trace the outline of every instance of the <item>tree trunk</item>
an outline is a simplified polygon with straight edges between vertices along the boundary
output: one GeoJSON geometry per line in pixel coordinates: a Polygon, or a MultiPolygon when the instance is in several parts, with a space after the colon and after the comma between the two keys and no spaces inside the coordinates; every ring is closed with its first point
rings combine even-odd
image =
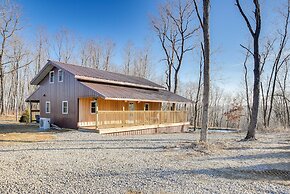
{"type": "Polygon", "coordinates": [[[250,119],[250,123],[248,127],[248,132],[245,138],[246,140],[251,139],[255,139],[255,136],[258,118],[259,106],[260,86],[260,64],[259,45],[259,35],[255,35],[257,36],[254,36],[254,81],[253,96],[253,100],[252,113],[250,119]]]}
{"type": "Polygon", "coordinates": [[[3,53],[4,49],[4,41],[3,39],[2,46],[0,57],[0,92],[1,90],[0,96],[0,100],[1,104],[0,109],[0,115],[3,115],[4,113],[4,75],[2,62],[4,51],[3,53]]]}
{"type": "Polygon", "coordinates": [[[259,43],[259,39],[261,28],[261,16],[259,0],[253,0],[255,7],[254,16],[255,14],[255,22],[256,26],[254,31],[249,20],[245,13],[240,5],[239,0],[236,0],[236,4],[239,10],[247,25],[249,31],[253,38],[254,45],[254,51],[253,55],[254,59],[254,77],[253,98],[253,102],[251,112],[250,121],[247,134],[245,138],[245,140],[255,140],[255,136],[258,118],[259,105],[260,85],[260,62],[259,43]]]}
{"type": "Polygon", "coordinates": [[[204,47],[204,74],[203,78],[204,80],[203,99],[203,106],[202,125],[200,139],[201,142],[206,142],[207,140],[208,126],[208,116],[209,100],[210,80],[210,44],[209,23],[209,12],[210,0],[203,0],[203,27],[204,47]]]}
{"type": "Polygon", "coordinates": [[[199,99],[201,86],[202,72],[202,56],[201,58],[200,65],[199,69],[200,67],[199,75],[198,86],[196,96],[194,107],[194,131],[195,131],[197,126],[197,122],[198,106],[199,99]]]}

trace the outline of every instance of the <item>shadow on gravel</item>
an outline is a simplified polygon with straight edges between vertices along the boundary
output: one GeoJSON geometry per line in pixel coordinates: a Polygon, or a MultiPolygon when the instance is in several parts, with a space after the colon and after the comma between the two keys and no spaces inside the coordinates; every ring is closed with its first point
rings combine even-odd
{"type": "Polygon", "coordinates": [[[258,180],[262,179],[271,180],[280,180],[289,181],[290,179],[290,163],[276,163],[272,164],[262,164],[244,167],[234,168],[227,168],[209,169],[205,169],[199,170],[195,173],[202,174],[204,174],[212,176],[220,177],[230,179],[245,179],[258,180]]]}
{"type": "MultiPolygon", "coordinates": [[[[200,175],[206,175],[211,177],[224,178],[232,180],[236,179],[240,179],[245,180],[245,179],[252,180],[269,180],[290,181],[290,171],[287,169],[290,169],[290,163],[276,163],[274,164],[262,164],[244,167],[234,168],[216,168],[200,169],[196,170],[192,169],[193,170],[187,169],[174,170],[166,169],[155,169],[150,171],[142,172],[142,176],[151,177],[157,176],[166,180],[168,176],[170,177],[175,176],[173,177],[178,177],[182,175],[193,175],[191,176],[200,175]]],[[[122,175],[116,172],[112,173],[96,173],[95,176],[119,176],[122,175]]],[[[125,175],[129,177],[133,175],[140,174],[140,172],[135,172],[126,174],[125,175]]]]}
{"type": "Polygon", "coordinates": [[[270,147],[257,147],[259,148],[255,147],[233,147],[225,148],[225,150],[259,150],[263,149],[268,150],[278,149],[285,150],[290,150],[290,146],[287,142],[287,144],[285,144],[289,146],[284,146],[270,147]]]}
{"type": "Polygon", "coordinates": [[[288,151],[282,151],[284,152],[266,153],[261,154],[247,155],[240,155],[229,157],[219,157],[209,158],[206,160],[244,160],[259,159],[276,158],[290,158],[290,152],[288,151]]]}
{"type": "MultiPolygon", "coordinates": [[[[262,164],[244,167],[232,168],[213,168],[194,170],[186,170],[188,169],[180,170],[164,170],[160,171],[160,177],[172,176],[189,175],[206,175],[212,177],[216,177],[230,179],[230,180],[237,179],[241,179],[246,180],[244,179],[255,180],[278,180],[289,181],[290,179],[290,163],[276,163],[272,164],[262,164]]],[[[147,173],[155,175],[156,173],[151,172],[147,172],[147,173]]]]}
{"type": "Polygon", "coordinates": [[[84,142],[97,143],[108,143],[113,142],[111,143],[116,143],[121,142],[119,143],[128,142],[141,142],[148,143],[152,142],[157,143],[172,143],[176,142],[181,143],[192,143],[192,141],[188,141],[188,139],[150,139],[137,139],[128,138],[124,139],[108,139],[104,140],[100,139],[95,139],[77,140],[54,140],[54,142],[63,142],[80,143],[84,142]]]}
{"type": "Polygon", "coordinates": [[[289,146],[285,146],[273,147],[263,147],[260,149],[267,149],[271,150],[275,149],[288,150],[290,151],[290,144],[289,146]]]}
{"type": "Polygon", "coordinates": [[[13,152],[30,151],[65,151],[76,150],[74,151],[87,150],[160,150],[167,149],[169,148],[164,146],[146,147],[123,147],[117,146],[119,147],[73,147],[55,148],[37,148],[19,149],[4,149],[0,150],[0,153],[9,152],[13,152]]]}

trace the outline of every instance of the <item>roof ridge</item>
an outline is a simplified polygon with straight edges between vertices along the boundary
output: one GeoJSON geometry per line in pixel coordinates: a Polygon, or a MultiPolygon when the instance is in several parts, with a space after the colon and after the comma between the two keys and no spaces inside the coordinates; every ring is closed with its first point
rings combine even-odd
{"type": "MultiPolygon", "coordinates": [[[[145,78],[132,75],[127,75],[120,73],[110,71],[98,69],[90,67],[83,66],[75,64],[70,63],[66,63],[52,60],[46,60],[53,63],[60,63],[64,65],[70,65],[83,68],[95,70],[97,71],[109,73],[119,75],[126,77],[129,77],[141,79],[152,82],[152,83],[157,84],[152,81],[145,78]]],[[[89,75],[88,77],[90,77],[89,75]]]]}

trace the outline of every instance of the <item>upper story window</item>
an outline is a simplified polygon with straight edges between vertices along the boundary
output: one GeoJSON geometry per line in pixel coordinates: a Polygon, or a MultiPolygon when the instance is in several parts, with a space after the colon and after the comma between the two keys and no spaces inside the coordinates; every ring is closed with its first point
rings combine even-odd
{"type": "Polygon", "coordinates": [[[68,101],[62,101],[62,114],[68,114],[68,101]]]}
{"type": "Polygon", "coordinates": [[[45,113],[50,113],[51,111],[50,101],[46,101],[45,106],[45,113]]]}
{"type": "Polygon", "coordinates": [[[54,83],[54,71],[50,71],[49,76],[49,81],[50,83],[54,83]]]}
{"type": "Polygon", "coordinates": [[[60,70],[58,70],[58,82],[63,82],[63,72],[60,68],[60,70]]]}
{"type": "Polygon", "coordinates": [[[91,101],[91,114],[95,114],[96,112],[96,101],[91,101]]]}
{"type": "Polygon", "coordinates": [[[147,111],[149,110],[149,103],[145,103],[144,106],[144,110],[147,111]]]}

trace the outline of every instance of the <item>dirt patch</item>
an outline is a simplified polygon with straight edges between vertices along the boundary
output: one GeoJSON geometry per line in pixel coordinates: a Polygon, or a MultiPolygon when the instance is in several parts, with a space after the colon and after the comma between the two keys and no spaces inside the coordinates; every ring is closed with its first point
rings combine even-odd
{"type": "Polygon", "coordinates": [[[52,134],[48,133],[9,133],[5,134],[0,134],[0,146],[1,144],[14,143],[25,143],[40,142],[50,140],[55,138],[56,137],[52,134]]]}
{"type": "MultiPolygon", "coordinates": [[[[19,143],[25,143],[40,142],[50,140],[55,138],[54,131],[44,132],[39,131],[39,128],[37,124],[31,124],[21,123],[17,122],[5,117],[7,119],[5,120],[1,120],[0,123],[0,145],[3,145],[19,143]]],[[[3,119],[3,117],[0,118],[3,119]]]]}
{"type": "MultiPolygon", "coordinates": [[[[16,116],[14,115],[4,115],[0,116],[0,118],[1,124],[3,121],[14,122],[19,122],[17,121],[16,120],[16,116]]],[[[20,116],[19,114],[18,119],[19,121],[20,116]]]]}
{"type": "Polygon", "coordinates": [[[14,121],[4,120],[0,120],[0,134],[3,133],[21,133],[34,132],[38,132],[38,128],[39,128],[37,124],[33,124],[21,123],[14,121]]]}

